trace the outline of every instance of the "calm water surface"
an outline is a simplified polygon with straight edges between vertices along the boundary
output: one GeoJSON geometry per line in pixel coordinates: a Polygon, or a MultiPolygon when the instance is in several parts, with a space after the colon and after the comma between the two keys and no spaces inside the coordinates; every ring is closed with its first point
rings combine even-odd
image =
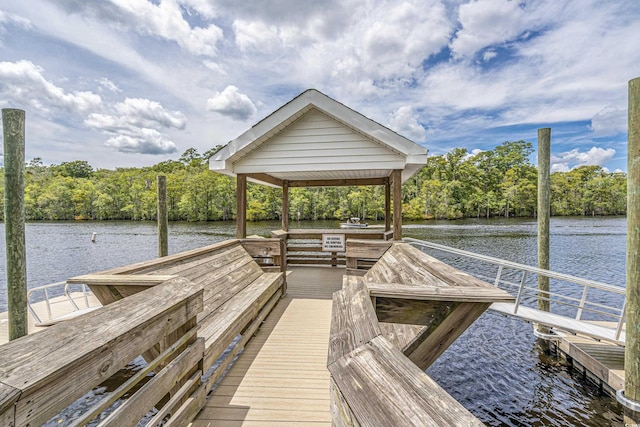
{"type": "MultiPolygon", "coordinates": [[[[486,311],[427,371],[448,392],[488,425],[501,426],[606,426],[622,423],[621,409],[614,399],[608,397],[557,358],[538,352],[530,324],[486,311]]],[[[157,253],[156,223],[124,222],[38,222],[27,224],[28,286],[33,287],[64,280],[69,277],[154,258],[157,253]],[[97,243],[91,243],[92,232],[97,232],[97,243]]],[[[622,218],[553,218],[551,222],[551,269],[557,271],[624,287],[626,219],[622,218]]],[[[404,235],[530,265],[537,265],[535,220],[491,220],[435,221],[405,224],[404,235]]],[[[235,237],[235,223],[169,223],[169,252],[175,253],[235,237]]],[[[268,235],[268,231],[280,228],[279,222],[248,223],[248,234],[268,235]]],[[[0,265],[0,311],[6,311],[6,289],[5,262],[0,265]]],[[[320,228],[338,226],[334,222],[292,223],[292,228],[320,228]]],[[[4,228],[0,227],[0,253],[4,260],[4,228]]]]}

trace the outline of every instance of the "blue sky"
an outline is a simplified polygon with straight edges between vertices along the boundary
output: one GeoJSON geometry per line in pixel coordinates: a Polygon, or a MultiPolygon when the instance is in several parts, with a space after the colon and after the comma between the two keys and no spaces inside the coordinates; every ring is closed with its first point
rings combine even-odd
{"type": "Polygon", "coordinates": [[[242,2],[230,0],[55,0],[0,0],[0,107],[27,110],[27,160],[40,156],[46,165],[84,159],[97,168],[143,166],[178,157],[191,146],[202,152],[233,139],[306,88],[315,88],[429,149],[431,154],[443,154],[458,146],[473,151],[490,149],[503,142],[524,139],[536,145],[538,128],[551,127],[553,170],[567,170],[580,165],[600,165],[611,171],[626,170],[628,81],[640,75],[640,3],[636,0],[603,1],[589,0],[458,0],[448,1],[426,0],[282,0],[242,2]]]}

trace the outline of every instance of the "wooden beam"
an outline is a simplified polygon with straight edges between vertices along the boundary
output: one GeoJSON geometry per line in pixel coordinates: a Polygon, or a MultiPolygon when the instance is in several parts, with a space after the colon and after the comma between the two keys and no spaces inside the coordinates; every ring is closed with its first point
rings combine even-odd
{"type": "Polygon", "coordinates": [[[289,227],[289,182],[284,180],[282,187],[282,231],[288,231],[289,227]]]}
{"type": "Polygon", "coordinates": [[[242,174],[237,174],[237,201],[236,224],[236,234],[237,238],[246,238],[246,218],[247,176],[242,174]]]}
{"type": "Polygon", "coordinates": [[[307,187],[330,186],[357,186],[380,185],[384,185],[387,178],[383,177],[384,178],[372,178],[350,179],[336,179],[314,180],[305,180],[289,181],[289,187],[307,187]]]}
{"type": "Polygon", "coordinates": [[[385,231],[391,231],[391,185],[389,179],[387,179],[384,185],[385,187],[385,231]]]}
{"type": "Polygon", "coordinates": [[[251,174],[246,174],[247,177],[255,180],[274,185],[281,187],[283,186],[284,181],[275,177],[272,176],[264,173],[249,173],[251,174]]]}
{"type": "Polygon", "coordinates": [[[116,275],[100,274],[89,274],[74,277],[67,280],[68,284],[106,285],[115,285],[119,284],[134,285],[156,285],[169,280],[180,277],[176,275],[147,275],[140,274],[124,275],[120,274],[116,275]]]}
{"type": "Polygon", "coordinates": [[[168,221],[167,198],[167,191],[166,176],[162,175],[157,175],[157,215],[158,237],[158,257],[164,257],[168,255],[168,221]]]}
{"type": "Polygon", "coordinates": [[[392,172],[393,186],[393,205],[394,210],[393,217],[393,222],[394,240],[402,240],[402,189],[401,170],[395,170],[392,172]]]}
{"type": "Polygon", "coordinates": [[[514,298],[509,294],[500,289],[493,287],[461,286],[412,285],[396,283],[385,283],[367,282],[367,286],[372,297],[382,297],[392,299],[420,301],[441,301],[464,302],[513,302],[514,298]]]}

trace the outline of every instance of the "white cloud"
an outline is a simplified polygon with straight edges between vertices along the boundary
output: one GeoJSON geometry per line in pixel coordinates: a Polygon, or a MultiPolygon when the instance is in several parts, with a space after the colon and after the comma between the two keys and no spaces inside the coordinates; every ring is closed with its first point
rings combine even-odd
{"type": "Polygon", "coordinates": [[[167,111],[160,103],[146,99],[136,98],[126,98],[124,102],[118,103],[114,106],[116,112],[122,117],[126,117],[130,124],[141,127],[153,127],[158,126],[169,128],[184,129],[186,126],[186,118],[183,113],[176,111],[167,111]]]}
{"type": "Polygon", "coordinates": [[[85,91],[77,91],[67,92],[62,88],[47,80],[43,75],[44,69],[27,60],[22,60],[15,62],[0,62],[0,96],[4,97],[4,102],[17,104],[19,106],[26,106],[37,109],[43,112],[49,112],[54,108],[62,108],[69,112],[76,113],[83,113],[102,104],[101,97],[93,92],[85,91]]]}
{"type": "Polygon", "coordinates": [[[122,90],[113,82],[107,78],[105,77],[104,77],[100,79],[96,82],[100,85],[100,90],[106,90],[112,92],[122,92],[122,90]]]}
{"type": "Polygon", "coordinates": [[[525,18],[525,12],[522,2],[518,0],[476,0],[459,6],[459,21],[462,26],[451,43],[451,48],[454,53],[464,56],[472,55],[483,48],[510,40],[522,33],[526,29],[525,18]]]}
{"type": "Polygon", "coordinates": [[[628,131],[628,119],[627,110],[618,108],[611,106],[607,106],[597,113],[591,120],[591,129],[596,136],[609,136],[628,131]]]}
{"type": "Polygon", "coordinates": [[[403,106],[394,112],[391,117],[390,127],[400,134],[416,141],[424,141],[427,135],[427,130],[419,123],[418,119],[411,106],[403,106]]]}
{"type": "Polygon", "coordinates": [[[122,32],[130,29],[142,35],[156,37],[175,42],[184,50],[195,55],[214,56],[217,51],[217,45],[224,35],[222,29],[212,23],[206,26],[192,27],[183,15],[183,11],[187,12],[194,11],[206,18],[215,15],[215,9],[201,1],[186,1],[164,0],[156,3],[145,0],[113,0],[101,2],[79,2],[67,0],[63,2],[63,6],[70,12],[79,13],[97,20],[111,22],[112,26],[122,32]]]}
{"type": "Polygon", "coordinates": [[[594,147],[585,152],[576,148],[566,152],[551,156],[551,171],[553,172],[558,171],[565,172],[580,166],[603,166],[612,159],[616,152],[616,150],[611,148],[594,147]]]}
{"type": "Polygon", "coordinates": [[[186,127],[186,118],[180,111],[168,111],[157,102],[146,99],[132,98],[126,98],[124,102],[117,103],[113,107],[113,114],[92,113],[85,119],[85,125],[106,134],[111,135],[105,144],[109,147],[114,148],[121,152],[149,154],[164,154],[176,152],[178,147],[166,134],[159,131],[173,128],[181,130],[186,127]]]}
{"type": "Polygon", "coordinates": [[[0,34],[5,30],[3,24],[16,24],[24,28],[31,28],[31,22],[27,19],[15,14],[10,13],[0,10],[0,34]]]}
{"type": "Polygon", "coordinates": [[[241,51],[257,50],[264,54],[265,50],[271,51],[280,46],[283,41],[280,34],[280,30],[274,25],[270,25],[264,22],[258,21],[235,20],[233,24],[236,43],[241,51]]]}
{"type": "Polygon", "coordinates": [[[248,96],[239,92],[237,86],[229,85],[221,92],[216,92],[216,94],[207,101],[207,110],[217,112],[225,116],[227,116],[235,120],[246,120],[255,114],[257,110],[254,104],[248,96]]]}
{"type": "Polygon", "coordinates": [[[177,151],[176,145],[168,136],[153,129],[143,129],[136,132],[111,137],[106,141],[105,145],[121,152],[128,153],[153,154],[157,155],[173,153],[177,151]]]}

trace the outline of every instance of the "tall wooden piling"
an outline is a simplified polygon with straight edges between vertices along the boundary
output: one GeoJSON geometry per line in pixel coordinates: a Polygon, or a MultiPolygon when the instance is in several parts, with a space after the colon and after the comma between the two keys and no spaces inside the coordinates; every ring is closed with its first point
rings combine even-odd
{"type": "MultiPolygon", "coordinates": [[[[537,240],[538,246],[538,268],[549,270],[550,262],[549,256],[550,246],[550,153],[551,128],[542,128],[538,130],[538,187],[537,202],[538,236],[537,240]]],[[[549,277],[540,275],[538,277],[538,309],[542,311],[550,311],[549,296],[549,277]]],[[[547,334],[551,331],[547,326],[538,324],[538,333],[547,334]]]]}
{"type": "Polygon", "coordinates": [[[157,211],[158,233],[158,257],[163,257],[168,255],[168,222],[167,197],[166,176],[160,175],[157,178],[157,211]]]}
{"type": "Polygon", "coordinates": [[[8,299],[9,340],[13,340],[28,334],[27,302],[26,256],[25,241],[24,182],[25,162],[25,111],[17,109],[3,109],[2,114],[4,149],[4,177],[5,205],[4,209],[5,221],[6,255],[6,268],[8,299]]]}
{"type": "MultiPolygon", "coordinates": [[[[628,143],[627,222],[626,284],[626,335],[625,358],[625,387],[624,394],[626,398],[636,402],[640,402],[640,258],[640,129],[640,78],[635,78],[629,82],[628,103],[628,143]]],[[[625,413],[625,423],[638,425],[640,421],[640,412],[633,411],[626,408],[625,413]]]]}

